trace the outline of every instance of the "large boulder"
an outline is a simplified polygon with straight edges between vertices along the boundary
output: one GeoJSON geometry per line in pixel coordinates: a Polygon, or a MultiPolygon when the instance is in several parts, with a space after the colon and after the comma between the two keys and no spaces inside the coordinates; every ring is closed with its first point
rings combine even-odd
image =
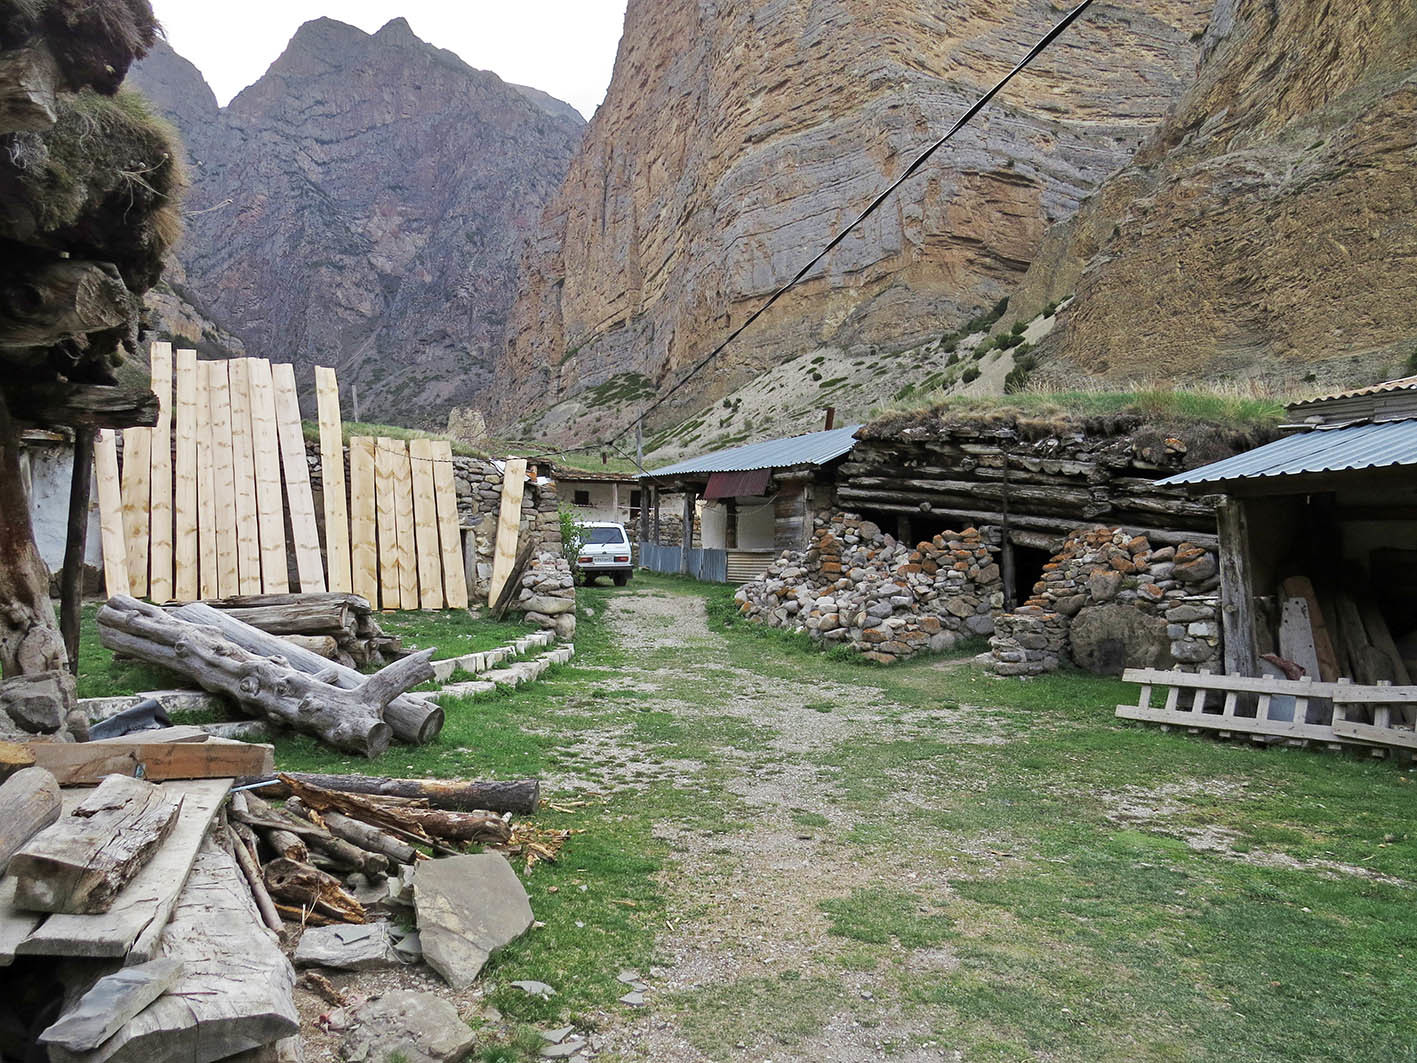
{"type": "Polygon", "coordinates": [[[1080,667],[1097,674],[1120,675],[1124,668],[1170,668],[1173,663],[1166,621],[1160,617],[1150,616],[1134,608],[1116,603],[1084,607],[1073,619],[1070,630],[1071,656],[1080,667]]]}

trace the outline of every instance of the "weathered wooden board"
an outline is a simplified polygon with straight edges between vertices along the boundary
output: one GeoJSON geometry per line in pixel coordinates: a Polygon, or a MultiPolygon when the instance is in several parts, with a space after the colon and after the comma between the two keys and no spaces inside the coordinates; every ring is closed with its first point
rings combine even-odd
{"type": "Polygon", "coordinates": [[[109,774],[136,776],[141,765],[143,779],[155,780],[204,779],[269,775],[273,769],[273,748],[269,745],[232,742],[170,743],[144,741],[140,733],[122,740],[81,743],[30,742],[21,746],[33,756],[33,763],[50,771],[63,786],[93,785],[109,774]]]}
{"type": "Polygon", "coordinates": [[[526,476],[526,460],[519,458],[508,458],[505,465],[492,575],[489,587],[489,604],[495,603],[516,561],[522,503],[526,476]]]}
{"type": "Polygon", "coordinates": [[[176,353],[176,447],[174,516],[175,520],[175,597],[182,602],[199,598],[198,477],[197,461],[198,455],[198,365],[195,349],[178,349],[176,353]]]}
{"type": "Polygon", "coordinates": [[[432,454],[432,441],[427,439],[415,439],[409,442],[413,512],[413,526],[415,541],[419,590],[419,608],[426,610],[438,610],[444,607],[442,571],[432,454]]]}
{"type": "MultiPolygon", "coordinates": [[[[400,558],[397,533],[395,476],[394,467],[394,440],[380,436],[374,442],[374,457],[376,489],[378,544],[377,551],[381,606],[385,609],[397,609],[404,606],[401,599],[400,558]]],[[[416,607],[415,602],[409,604],[410,609],[416,607]]]]}
{"type": "Polygon", "coordinates": [[[300,1024],[293,1000],[294,972],[273,934],[264,927],[235,859],[210,838],[193,855],[188,876],[154,947],[161,956],[182,963],[182,975],[168,991],[135,1016],[94,1051],[75,1054],[57,1046],[49,1048],[52,1063],[191,1063],[222,1059],[290,1037],[300,1024]]]}
{"type": "Polygon", "coordinates": [[[197,486],[199,593],[203,599],[219,595],[218,553],[216,520],[214,430],[211,414],[211,386],[215,370],[221,367],[221,363],[200,360],[197,364],[197,486]]]}
{"type": "Polygon", "coordinates": [[[247,359],[248,366],[261,565],[261,590],[266,593],[286,593],[289,589],[283,501],[275,403],[270,363],[266,358],[247,359]]]}
{"type": "Polygon", "coordinates": [[[411,467],[405,440],[391,440],[392,452],[391,457],[394,494],[400,597],[403,609],[419,609],[419,576],[416,555],[416,540],[411,467]]]}
{"type": "Polygon", "coordinates": [[[1294,662],[1304,668],[1308,676],[1317,681],[1321,679],[1321,669],[1314,641],[1313,628],[1310,618],[1308,601],[1301,597],[1290,597],[1283,601],[1279,631],[1279,653],[1281,657],[1294,662]]]}
{"type": "Polygon", "coordinates": [[[1319,668],[1317,675],[1327,682],[1336,681],[1343,673],[1339,665],[1339,660],[1327,619],[1311,582],[1307,577],[1297,576],[1284,580],[1281,586],[1281,596],[1289,601],[1298,598],[1306,601],[1308,618],[1311,626],[1313,644],[1319,668]]]}
{"type": "MultiPolygon", "coordinates": [[[[182,813],[165,843],[119,895],[107,913],[88,915],[52,915],[16,946],[19,955],[77,956],[91,959],[128,957],[128,963],[146,962],[157,954],[159,938],[185,883],[203,839],[232,785],[231,778],[164,783],[163,788],[182,800],[182,813]]],[[[66,811],[75,805],[86,791],[72,790],[65,793],[66,811]]]]}
{"type": "Polygon", "coordinates": [[[126,568],[131,594],[142,598],[148,591],[148,573],[151,467],[151,428],[132,428],[123,430],[122,499],[124,532],[127,563],[126,568]]]}
{"type": "Polygon", "coordinates": [[[238,558],[235,473],[232,431],[232,414],[227,361],[211,361],[204,363],[208,373],[208,417],[211,429],[212,489],[216,551],[215,563],[217,596],[240,594],[238,558]]]}
{"type": "Polygon", "coordinates": [[[379,602],[379,561],[376,527],[376,501],[375,440],[369,437],[351,437],[349,447],[351,527],[351,589],[372,603],[379,602]]]}
{"type": "Polygon", "coordinates": [[[315,371],[320,438],[323,509],[325,518],[325,557],[330,591],[347,592],[353,588],[351,566],[349,517],[347,509],[342,419],[336,375],[334,368],[316,366],[315,371]]]}
{"type": "Polygon", "coordinates": [[[39,1038],[41,1043],[73,1052],[86,1052],[99,1046],[127,1022],[160,996],[176,982],[185,968],[180,960],[162,958],[118,970],[101,978],[53,1023],[42,1032],[39,1038]]]}
{"type": "Polygon", "coordinates": [[[254,442],[252,432],[249,359],[236,359],[228,363],[232,442],[235,531],[236,538],[239,594],[252,594],[262,592],[259,522],[255,481],[254,442]]]}
{"type": "Polygon", "coordinates": [[[57,781],[52,774],[41,768],[29,767],[10,775],[0,787],[0,812],[4,812],[0,824],[0,874],[4,874],[11,857],[36,834],[56,821],[61,813],[62,799],[57,781]]]}
{"type": "Polygon", "coordinates": [[[435,440],[432,445],[433,468],[438,531],[441,555],[444,594],[449,608],[467,608],[469,603],[452,460],[451,443],[446,440],[435,440]]]}
{"type": "Polygon", "coordinates": [[[27,939],[47,917],[42,913],[32,912],[17,908],[14,904],[16,880],[4,876],[0,881],[0,968],[12,964],[20,943],[27,939]]]}
{"type": "Polygon", "coordinates": [[[294,367],[288,363],[276,363],[272,367],[276,419],[300,592],[324,593],[326,587],[320,542],[300,414],[294,367]]]}
{"type": "Polygon", "coordinates": [[[112,429],[99,429],[93,458],[99,505],[102,551],[106,591],[108,595],[132,593],[128,575],[126,542],[124,536],[124,518],[115,434],[112,429]]]}
{"type": "Polygon", "coordinates": [[[172,349],[170,343],[156,342],[151,349],[151,384],[160,404],[158,418],[151,435],[150,518],[150,568],[149,591],[153,601],[163,603],[173,598],[172,427],[172,349]]]}
{"type": "Polygon", "coordinates": [[[23,909],[60,913],[85,914],[106,912],[124,887],[150,859],[174,827],[182,802],[156,784],[113,774],[105,779],[77,807],[29,840],[10,860],[6,874],[16,880],[15,904],[23,909]]]}

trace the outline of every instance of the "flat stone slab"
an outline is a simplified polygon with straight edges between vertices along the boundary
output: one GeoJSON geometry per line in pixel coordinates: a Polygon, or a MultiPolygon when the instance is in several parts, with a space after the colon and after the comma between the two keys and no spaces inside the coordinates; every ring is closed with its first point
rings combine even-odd
{"type": "Polygon", "coordinates": [[[299,967],[319,966],[344,970],[360,970],[400,964],[385,922],[375,922],[359,925],[342,925],[307,928],[303,933],[293,957],[295,965],[299,967]]]}
{"type": "Polygon", "coordinates": [[[420,861],[414,873],[415,910],[425,961],[455,989],[464,989],[475,980],[492,952],[521,936],[532,924],[533,915],[525,889],[505,857],[496,852],[420,861]]]}
{"type": "Polygon", "coordinates": [[[407,1063],[459,1063],[470,1054],[474,1046],[474,1035],[452,1004],[430,993],[394,991],[369,1001],[354,1013],[356,1026],[346,1033],[341,1052],[346,1063],[384,1063],[388,1060],[401,1058],[407,1063]]]}
{"type": "Polygon", "coordinates": [[[95,1048],[172,986],[183,973],[184,965],[179,959],[163,958],[119,970],[98,980],[74,1005],[40,1035],[39,1040],[47,1045],[57,1045],[74,1052],[82,1052],[95,1048]]]}

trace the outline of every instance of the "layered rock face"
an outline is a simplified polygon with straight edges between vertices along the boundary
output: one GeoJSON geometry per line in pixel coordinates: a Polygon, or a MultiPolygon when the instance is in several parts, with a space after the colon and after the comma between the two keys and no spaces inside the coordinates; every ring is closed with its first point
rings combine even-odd
{"type": "Polygon", "coordinates": [[[1053,383],[1064,384],[1084,374],[1115,382],[1250,379],[1277,386],[1367,384],[1395,371],[1413,352],[1417,334],[1417,184],[1417,10],[1410,0],[1219,0],[1207,31],[1199,78],[1136,158],[1070,220],[1050,234],[1009,311],[1026,316],[1051,300],[1076,292],[1077,298],[1040,349],[1053,383]]]}
{"type": "Polygon", "coordinates": [[[294,362],[302,380],[316,363],[338,367],[342,384],[359,388],[361,417],[410,424],[442,424],[451,405],[479,403],[515,290],[515,266],[527,234],[564,174],[584,123],[557,100],[512,86],[418,39],[400,18],[372,35],[328,18],[304,24],[265,76],[221,110],[193,67],[166,48],[136,68],[131,78],[177,125],[188,143],[194,183],[187,237],[179,252],[186,278],[173,287],[243,341],[249,353],[294,362]]]}
{"type": "MultiPolygon", "coordinates": [[[[631,0],[612,83],[560,192],[548,206],[524,268],[493,420],[511,425],[529,405],[542,405],[625,372],[640,372],[660,385],[675,378],[800,266],[1014,63],[1061,12],[1045,0],[974,1],[923,7],[907,0],[734,0],[631,0]]],[[[1192,77],[1210,0],[1145,0],[1135,5],[1091,11],[994,105],[724,356],[719,373],[705,373],[674,409],[695,407],[785,356],[816,346],[904,342],[957,327],[968,314],[1016,286],[1050,224],[1067,217],[1107,174],[1126,162],[1192,77]]]]}

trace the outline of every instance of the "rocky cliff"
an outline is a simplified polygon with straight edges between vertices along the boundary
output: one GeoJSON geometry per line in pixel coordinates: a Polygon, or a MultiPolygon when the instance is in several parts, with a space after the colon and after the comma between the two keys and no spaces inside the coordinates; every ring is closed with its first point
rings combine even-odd
{"type": "MultiPolygon", "coordinates": [[[[675,378],[799,266],[1015,61],[1061,13],[1049,0],[976,0],[923,8],[912,0],[747,0],[630,0],[612,82],[558,195],[548,204],[526,262],[493,414],[505,426],[532,408],[627,373],[643,374],[655,387],[675,378]]],[[[846,348],[911,341],[949,329],[1017,285],[1051,223],[1067,218],[1107,175],[1128,160],[1192,78],[1210,0],[1145,0],[1125,7],[1098,6],[908,186],[701,380],[677,411],[702,404],[783,358],[826,343],[846,348]]],[[[587,425],[567,425],[567,439],[587,425]]]]}
{"type": "Polygon", "coordinates": [[[1109,180],[1073,218],[1050,233],[1009,311],[1026,317],[1047,302],[1077,293],[1053,334],[1040,347],[1044,376],[1061,385],[1086,376],[1115,383],[1238,380],[1279,387],[1368,384],[1401,368],[1417,351],[1417,45],[1417,7],[1409,0],[1219,0],[1204,38],[1199,77],[1131,164],[1109,180]]]}
{"type": "Polygon", "coordinates": [[[371,35],[328,18],[304,24],[268,72],[221,110],[196,69],[165,46],[135,69],[130,79],[179,127],[188,145],[194,187],[173,290],[197,316],[204,314],[243,340],[248,353],[294,362],[305,380],[314,364],[336,365],[344,388],[358,386],[362,417],[411,424],[441,423],[449,406],[479,402],[514,294],[517,258],[541,208],[559,185],[585,124],[569,107],[541,93],[509,85],[416,38],[401,18],[371,35]]]}

